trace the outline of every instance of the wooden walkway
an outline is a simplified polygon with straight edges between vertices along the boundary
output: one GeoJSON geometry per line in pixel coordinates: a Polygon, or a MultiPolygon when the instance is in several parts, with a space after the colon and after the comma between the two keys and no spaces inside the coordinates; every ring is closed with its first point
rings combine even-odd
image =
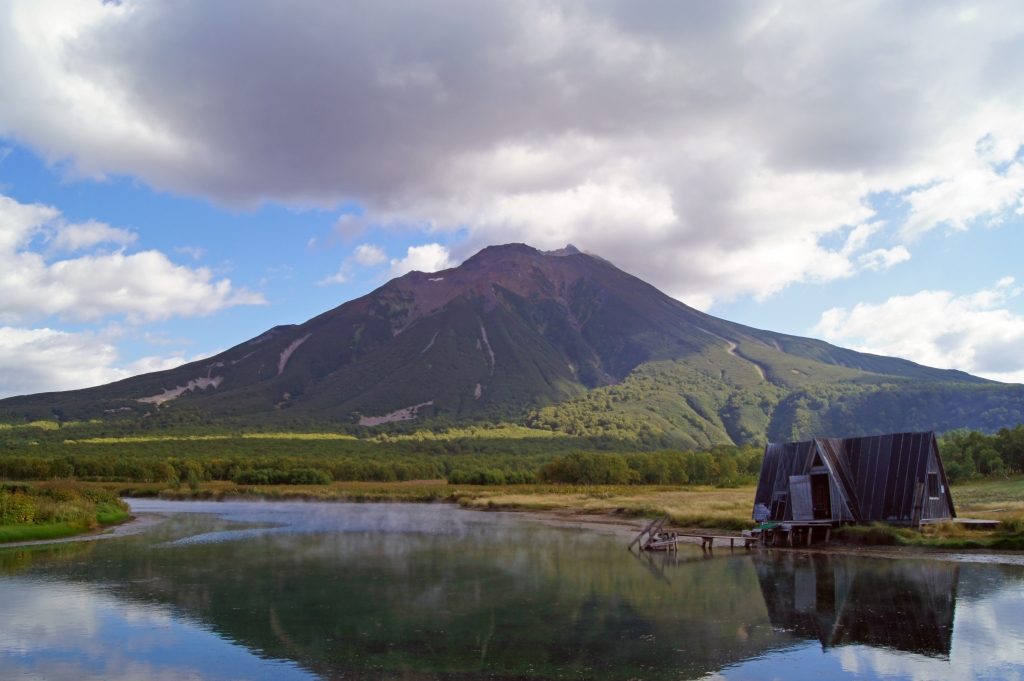
{"type": "Polygon", "coordinates": [[[628,550],[632,550],[634,545],[639,545],[639,551],[677,551],[680,538],[700,538],[702,550],[711,550],[716,539],[722,541],[728,540],[730,548],[734,548],[737,540],[743,541],[744,548],[747,548],[756,542],[755,538],[748,536],[737,537],[694,533],[664,532],[662,529],[670,517],[666,516],[654,520],[640,532],[638,536],[628,545],[628,550]]]}

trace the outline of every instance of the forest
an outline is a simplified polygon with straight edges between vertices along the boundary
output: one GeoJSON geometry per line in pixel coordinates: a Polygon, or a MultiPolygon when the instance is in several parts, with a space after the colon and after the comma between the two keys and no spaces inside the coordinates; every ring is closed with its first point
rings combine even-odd
{"type": "MultiPolygon", "coordinates": [[[[248,485],[291,484],[328,484],[333,481],[367,481],[382,482],[445,479],[454,484],[504,485],[541,483],[730,486],[755,483],[760,469],[762,447],[723,445],[690,450],[655,448],[632,440],[598,436],[581,437],[505,424],[488,424],[415,430],[409,428],[377,433],[319,432],[231,432],[212,424],[185,424],[159,430],[142,430],[130,424],[46,422],[0,427],[0,480],[40,480],[74,478],[100,482],[161,482],[174,485],[216,480],[248,485]]],[[[989,435],[979,431],[955,430],[942,434],[938,443],[951,482],[963,482],[980,477],[1024,472],[1024,424],[989,435]]]]}

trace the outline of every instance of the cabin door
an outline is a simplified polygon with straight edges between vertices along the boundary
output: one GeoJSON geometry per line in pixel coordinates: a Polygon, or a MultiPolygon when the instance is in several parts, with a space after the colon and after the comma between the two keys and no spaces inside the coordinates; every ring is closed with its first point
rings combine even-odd
{"type": "Polygon", "coordinates": [[[795,521],[805,521],[813,519],[811,489],[809,476],[789,476],[790,490],[790,497],[792,509],[792,519],[795,521]]]}
{"type": "Polygon", "coordinates": [[[813,518],[816,520],[832,519],[830,491],[830,481],[828,472],[821,474],[814,474],[810,476],[813,513],[813,518]]]}

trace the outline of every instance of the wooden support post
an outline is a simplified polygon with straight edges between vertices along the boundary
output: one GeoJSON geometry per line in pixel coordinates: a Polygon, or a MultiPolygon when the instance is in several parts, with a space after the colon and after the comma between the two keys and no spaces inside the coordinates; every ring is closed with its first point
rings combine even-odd
{"type": "Polygon", "coordinates": [[[812,542],[813,534],[813,527],[808,527],[807,530],[807,547],[811,546],[812,542]]]}
{"type": "Polygon", "coordinates": [[[829,528],[826,528],[826,536],[825,540],[826,542],[830,541],[831,527],[827,527],[829,528]]]}

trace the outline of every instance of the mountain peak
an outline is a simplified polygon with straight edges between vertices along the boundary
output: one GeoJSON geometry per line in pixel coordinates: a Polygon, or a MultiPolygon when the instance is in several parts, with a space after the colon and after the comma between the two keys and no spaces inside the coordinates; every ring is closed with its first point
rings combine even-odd
{"type": "MultiPolygon", "coordinates": [[[[568,407],[540,427],[585,432],[615,432],[620,427],[662,432],[680,447],[761,440],[768,433],[788,433],[806,420],[801,404],[828,401],[820,396],[804,399],[799,391],[816,386],[839,394],[892,395],[891,385],[957,385],[951,392],[974,395],[986,381],[961,373],[927,368],[904,360],[857,353],[818,341],[749,328],[696,311],[630,274],[572,245],[546,252],[518,242],[486,247],[456,267],[433,273],[411,272],[300,325],[277,326],[218,355],[172,369],[79,391],[0,400],[0,417],[34,420],[60,415],[60,419],[137,418],[185,404],[211,416],[256,420],[310,419],[318,422],[381,423],[442,415],[448,418],[524,418],[526,413],[570,400],[568,407]],[[592,393],[595,403],[580,402],[602,385],[617,393],[592,393]]],[[[939,415],[925,426],[963,427],[974,424],[939,415]]],[[[1015,409],[1009,385],[999,398],[1015,409]]],[[[886,425],[885,430],[911,429],[903,421],[886,425]]],[[[950,402],[951,415],[962,406],[950,402]]]]}
{"type": "Polygon", "coordinates": [[[544,255],[561,257],[564,256],[582,254],[582,252],[571,243],[560,249],[548,251],[543,251],[544,255]]]}

